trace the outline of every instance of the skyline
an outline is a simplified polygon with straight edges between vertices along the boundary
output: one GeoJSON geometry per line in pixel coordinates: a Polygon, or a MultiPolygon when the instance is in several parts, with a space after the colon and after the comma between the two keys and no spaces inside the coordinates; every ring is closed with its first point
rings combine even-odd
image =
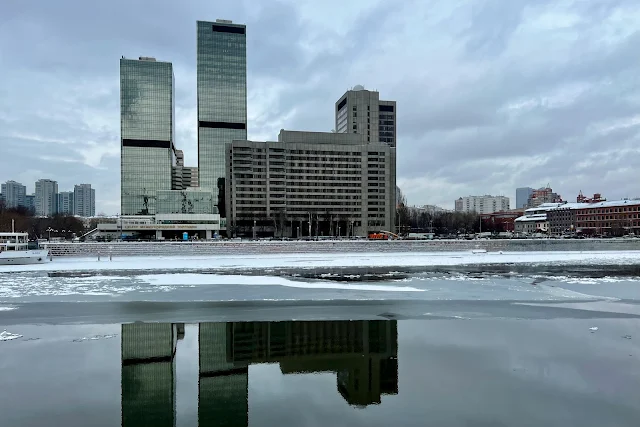
{"type": "Polygon", "coordinates": [[[0,144],[5,147],[0,166],[0,181],[34,182],[44,177],[56,180],[63,189],[77,182],[92,182],[101,196],[95,211],[113,214],[119,212],[119,57],[155,56],[159,61],[173,62],[176,74],[176,148],[185,150],[185,165],[197,165],[196,20],[229,19],[247,25],[248,140],[276,140],[279,128],[325,132],[335,127],[330,105],[347,89],[360,84],[398,102],[398,183],[410,205],[439,205],[450,209],[455,198],[471,194],[503,194],[515,203],[515,188],[528,186],[538,188],[549,182],[557,192],[570,201],[581,189],[586,194],[603,193],[611,200],[639,196],[631,166],[640,159],[636,113],[640,98],[632,79],[638,71],[631,50],[639,36],[640,8],[631,1],[621,0],[595,6],[576,2],[549,3],[517,1],[505,5],[494,0],[472,8],[470,1],[456,5],[407,2],[390,10],[385,4],[327,2],[322,6],[299,2],[271,2],[269,6],[229,3],[213,9],[203,2],[191,2],[183,8],[172,7],[169,1],[156,2],[153,9],[120,1],[98,6],[72,0],[54,6],[44,3],[2,5],[0,55],[7,77],[0,83],[0,94],[7,101],[0,105],[0,144]],[[336,18],[332,12],[339,3],[345,15],[336,18]],[[156,29],[170,27],[172,31],[164,33],[156,29]],[[144,10],[148,19],[138,20],[144,10]]]}

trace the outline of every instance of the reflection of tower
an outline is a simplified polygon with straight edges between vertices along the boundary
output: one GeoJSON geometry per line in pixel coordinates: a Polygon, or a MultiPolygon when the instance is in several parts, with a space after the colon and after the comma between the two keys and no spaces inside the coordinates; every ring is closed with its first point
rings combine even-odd
{"type": "Polygon", "coordinates": [[[233,327],[233,323],[200,323],[199,328],[199,381],[198,416],[200,426],[248,426],[248,364],[241,362],[235,363],[227,357],[230,344],[228,331],[233,327]]]}
{"type": "Polygon", "coordinates": [[[132,324],[123,324],[121,328],[121,345],[122,377],[121,381],[122,393],[122,426],[175,426],[175,366],[174,359],[178,335],[175,323],[134,323],[132,324]]]}

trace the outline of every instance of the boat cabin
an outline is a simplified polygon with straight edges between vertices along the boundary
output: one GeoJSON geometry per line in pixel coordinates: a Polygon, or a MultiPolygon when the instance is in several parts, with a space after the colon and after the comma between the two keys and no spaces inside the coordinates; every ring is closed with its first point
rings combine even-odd
{"type": "Polygon", "coordinates": [[[29,246],[29,237],[28,233],[0,233],[0,252],[7,251],[23,251],[28,250],[29,246]]]}

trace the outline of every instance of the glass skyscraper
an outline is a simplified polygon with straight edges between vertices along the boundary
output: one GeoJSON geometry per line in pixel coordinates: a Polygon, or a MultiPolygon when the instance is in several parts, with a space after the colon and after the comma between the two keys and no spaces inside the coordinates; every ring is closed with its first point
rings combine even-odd
{"type": "Polygon", "coordinates": [[[172,190],[172,170],[174,146],[174,119],[175,115],[174,100],[174,76],[171,62],[159,62],[153,58],[141,57],[137,60],[121,58],[120,63],[121,133],[121,215],[152,215],[156,213],[156,193],[160,190],[172,190]]]}
{"type": "Polygon", "coordinates": [[[214,22],[197,21],[197,81],[198,123],[198,166],[200,187],[213,192],[213,199],[223,218],[227,215],[224,208],[225,168],[225,145],[234,140],[246,140],[247,136],[246,35],[246,26],[235,24],[226,20],[218,20],[214,22]]]}

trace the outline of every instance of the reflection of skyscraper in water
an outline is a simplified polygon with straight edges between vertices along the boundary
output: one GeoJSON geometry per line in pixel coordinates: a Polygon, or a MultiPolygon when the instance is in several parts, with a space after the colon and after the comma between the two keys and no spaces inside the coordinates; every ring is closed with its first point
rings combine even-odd
{"type": "Polygon", "coordinates": [[[200,356],[199,425],[248,425],[248,365],[259,363],[279,363],[283,374],[300,373],[337,372],[337,389],[349,404],[366,405],[380,402],[382,394],[398,394],[397,333],[397,321],[375,321],[254,322],[222,323],[200,323],[200,356]]]}
{"type": "Polygon", "coordinates": [[[228,357],[232,327],[233,323],[200,323],[199,328],[199,375],[198,416],[199,426],[248,426],[248,364],[243,362],[235,362],[228,357]]]}
{"type": "Polygon", "coordinates": [[[123,324],[121,328],[121,356],[122,366],[121,377],[122,399],[122,427],[135,426],[175,426],[175,364],[174,359],[178,335],[176,325],[169,323],[135,323],[131,324],[123,324]]]}

